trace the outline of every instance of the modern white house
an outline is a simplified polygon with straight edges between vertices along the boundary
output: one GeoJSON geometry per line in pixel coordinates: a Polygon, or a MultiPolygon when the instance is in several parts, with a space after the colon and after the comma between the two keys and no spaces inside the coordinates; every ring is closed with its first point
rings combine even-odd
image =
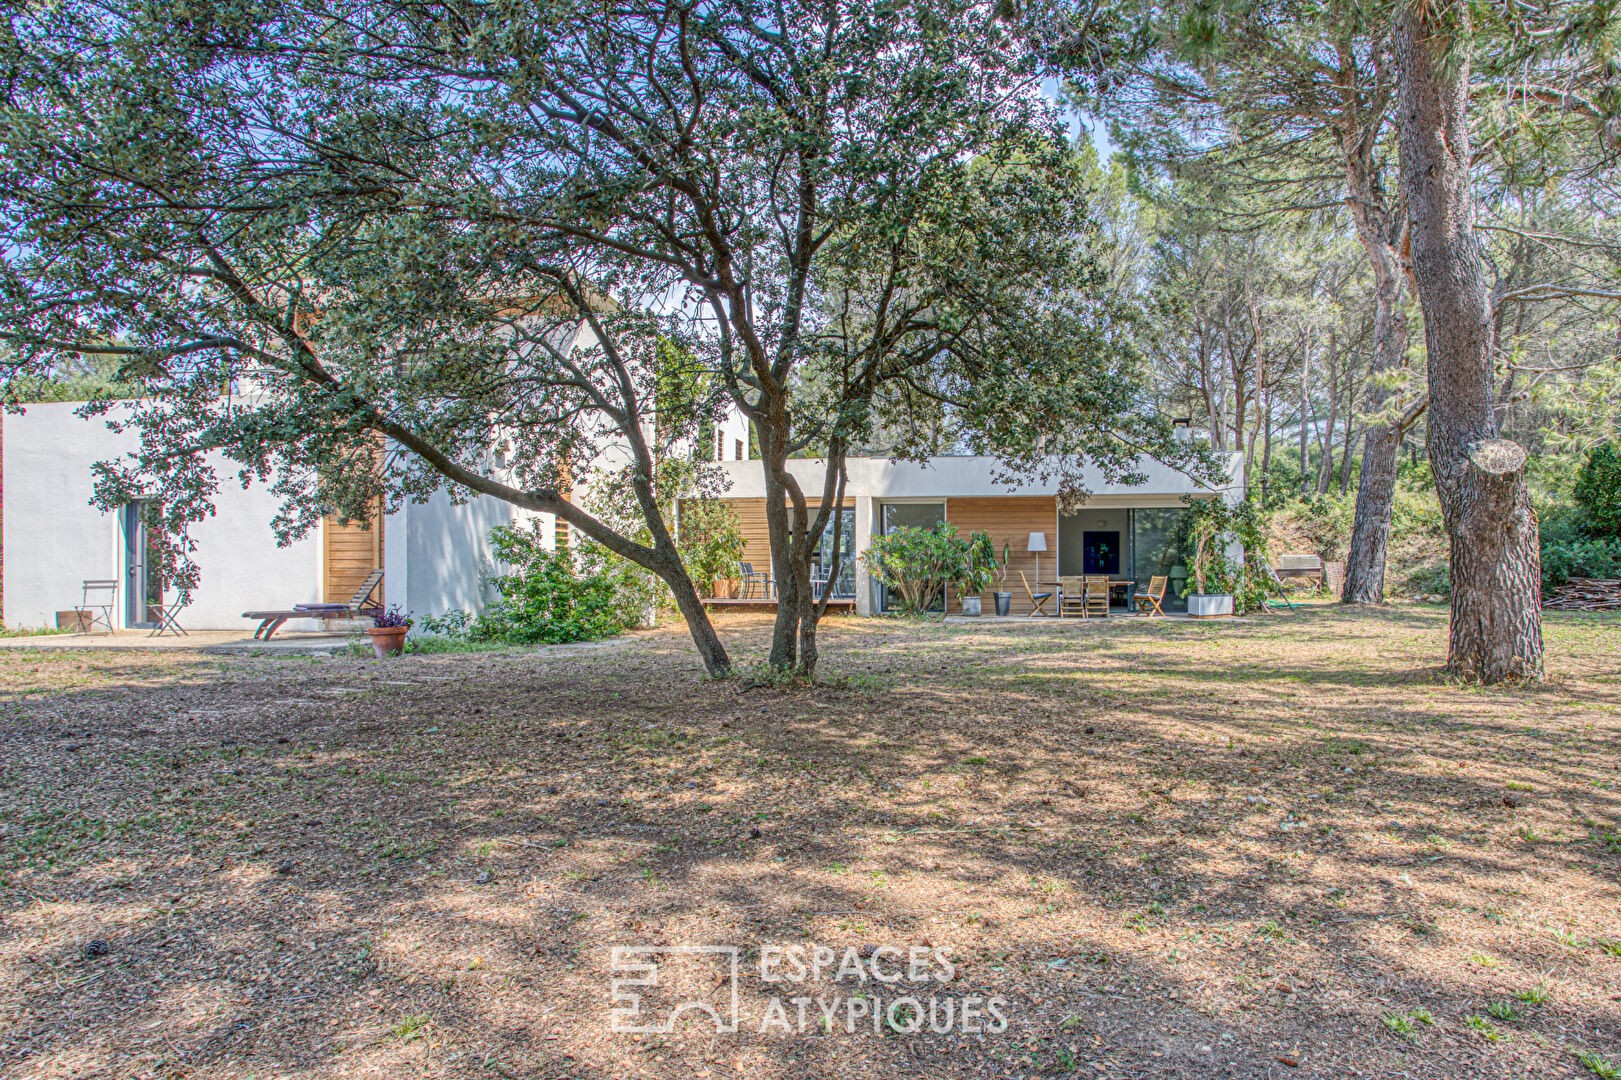
{"type": "MultiPolygon", "coordinates": [[[[1145,588],[1156,574],[1171,578],[1165,609],[1180,609],[1182,568],[1171,545],[1180,516],[1187,511],[1183,496],[1241,501],[1244,493],[1243,453],[1228,454],[1225,480],[1211,487],[1148,457],[1138,462],[1147,482],[1133,487],[1110,483],[1094,468],[1082,478],[1090,497],[1074,514],[1061,514],[1055,489],[1035,484],[1010,486],[996,482],[996,461],[986,457],[941,456],[919,463],[876,458],[848,459],[840,576],[832,585],[833,600],[866,615],[887,610],[889,597],[853,554],[867,550],[873,536],[896,527],[952,523],[962,535],[979,529],[988,532],[999,557],[1006,550],[1010,556],[1008,579],[998,587],[1013,594],[1012,613],[1030,613],[1030,593],[1050,592],[1059,575],[1107,574],[1115,584],[1115,606],[1128,606],[1132,588],[1145,588]]],[[[726,462],[721,466],[731,484],[725,496],[735,510],[747,544],[742,560],[753,573],[741,580],[737,602],[769,600],[770,547],[765,518],[764,480],[757,462],[726,462]]],[[[819,506],[826,466],[822,460],[791,461],[790,468],[813,506],[819,506]]],[[[832,530],[824,536],[819,568],[831,567],[832,530]]],[[[990,592],[982,595],[983,610],[994,610],[990,592]]],[[[944,603],[953,610],[961,598],[947,595],[944,603]]]]}
{"type": "MultiPolygon", "coordinates": [[[[444,494],[386,516],[379,530],[343,525],[330,516],[301,540],[279,547],[270,525],[280,506],[267,485],[240,488],[227,480],[218,494],[215,514],[192,529],[201,581],[178,621],[188,630],[254,629],[255,621],[243,617],[244,611],[347,600],[372,569],[383,569],[382,603],[421,612],[482,608],[488,593],[488,533],[493,526],[512,518],[510,505],[482,497],[457,506],[444,494]]],[[[115,580],[118,585],[112,608],[116,628],[149,627],[157,621],[153,606],[166,597],[163,583],[147,569],[146,542],[139,503],[108,513],[91,506],[94,462],[118,458],[136,448],[137,434],[110,430],[105,419],[78,417],[79,403],[32,404],[0,421],[0,515],[0,552],[4,559],[0,598],[7,628],[54,627],[58,613],[80,606],[85,580],[115,580]]],[[[285,630],[319,630],[321,622],[288,621],[285,630]]],[[[216,464],[221,477],[234,477],[238,467],[222,458],[216,464]]]]}
{"type": "MultiPolygon", "coordinates": [[[[442,491],[424,504],[406,504],[371,528],[342,524],[331,516],[301,540],[279,547],[270,525],[280,506],[268,486],[239,487],[227,480],[218,492],[214,515],[191,530],[201,581],[178,620],[187,630],[254,630],[244,611],[346,601],[372,571],[384,571],[376,601],[419,615],[481,609],[492,597],[489,531],[498,524],[539,517],[548,535],[554,535],[556,522],[483,495],[457,505],[442,491]]],[[[1242,454],[1233,454],[1225,484],[1211,489],[1152,460],[1143,463],[1147,484],[1129,488],[1086,477],[1092,496],[1077,514],[1060,516],[1054,491],[1035,485],[999,486],[990,458],[939,457],[920,464],[865,457],[849,460],[843,540],[846,558],[833,595],[861,615],[885,610],[887,597],[852,556],[888,527],[952,522],[963,532],[986,528],[1000,553],[1006,542],[1035,591],[1059,574],[1106,573],[1117,582],[1144,585],[1152,574],[1177,572],[1164,550],[1186,495],[1239,499],[1243,492],[1242,454]]],[[[109,512],[91,506],[94,462],[118,458],[137,448],[137,433],[112,431],[104,418],[82,418],[77,403],[33,404],[0,420],[0,607],[7,628],[48,628],[81,604],[85,580],[115,580],[114,626],[151,628],[158,620],[157,606],[172,598],[148,563],[140,503],[109,512]]],[[[747,422],[735,414],[715,426],[713,453],[730,484],[727,492],[748,541],[745,556],[763,585],[736,599],[769,603],[770,552],[764,520],[764,487],[758,461],[750,461],[747,422]]],[[[808,459],[791,463],[805,490],[820,491],[824,463],[808,459]]],[[[1030,607],[1017,576],[1009,575],[1016,613],[1030,607]]],[[[320,621],[288,621],[290,631],[322,629],[320,621]]],[[[223,457],[217,464],[221,477],[233,477],[238,469],[223,457]]]]}

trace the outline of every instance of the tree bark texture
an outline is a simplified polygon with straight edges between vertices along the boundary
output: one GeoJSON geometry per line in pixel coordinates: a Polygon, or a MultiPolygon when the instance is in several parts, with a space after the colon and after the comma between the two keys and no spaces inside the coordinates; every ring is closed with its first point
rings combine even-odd
{"type": "Polygon", "coordinates": [[[1485,683],[1542,678],[1544,668],[1540,613],[1540,558],[1537,520],[1526,489],[1522,448],[1498,437],[1494,406],[1492,317],[1489,288],[1475,232],[1469,173],[1467,11],[1457,0],[1440,0],[1421,6],[1404,6],[1396,12],[1394,40],[1400,68],[1398,121],[1402,184],[1408,211],[1413,274],[1425,322],[1430,403],[1426,442],[1450,542],[1452,594],[1448,671],[1460,679],[1485,683]]]}
{"type": "MultiPolygon", "coordinates": [[[[1382,196],[1373,189],[1371,166],[1353,162],[1348,168],[1352,216],[1373,273],[1375,300],[1374,356],[1370,373],[1366,402],[1370,415],[1379,416],[1395,393],[1381,384],[1380,376],[1403,365],[1408,339],[1407,319],[1401,307],[1405,273],[1398,247],[1401,232],[1382,196]]],[[[1396,476],[1396,462],[1402,433],[1394,423],[1375,419],[1367,424],[1353,527],[1346,563],[1346,573],[1341,599],[1343,603],[1371,604],[1382,603],[1396,476]]]]}

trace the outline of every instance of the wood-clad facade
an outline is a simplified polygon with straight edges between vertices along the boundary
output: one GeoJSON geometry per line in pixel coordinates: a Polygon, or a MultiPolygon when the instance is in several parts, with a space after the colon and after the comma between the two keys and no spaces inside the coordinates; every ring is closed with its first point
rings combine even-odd
{"type": "MultiPolygon", "coordinates": [[[[1059,527],[1057,500],[1052,496],[951,497],[945,500],[945,518],[962,537],[979,529],[989,533],[999,561],[1006,543],[1011,547],[1011,561],[1006,583],[999,587],[1012,594],[1012,614],[1028,614],[1033,607],[1017,575],[1022,571],[1034,592],[1052,591],[1037,587],[1037,556],[1026,551],[1030,533],[1043,533],[1049,550],[1040,556],[1040,579],[1050,579],[1056,574],[1059,527]]],[[[983,611],[994,612],[994,599],[988,590],[983,595],[983,611]]],[[[954,592],[948,598],[949,610],[956,610],[960,597],[954,592]]],[[[1046,610],[1053,611],[1053,605],[1049,602],[1046,610]]]]}
{"type": "MultiPolygon", "coordinates": [[[[373,570],[383,568],[383,530],[372,528],[369,523],[341,523],[337,516],[328,514],[323,521],[323,603],[343,603],[348,601],[373,570]]],[[[381,603],[387,581],[374,594],[374,598],[381,603]]]]}

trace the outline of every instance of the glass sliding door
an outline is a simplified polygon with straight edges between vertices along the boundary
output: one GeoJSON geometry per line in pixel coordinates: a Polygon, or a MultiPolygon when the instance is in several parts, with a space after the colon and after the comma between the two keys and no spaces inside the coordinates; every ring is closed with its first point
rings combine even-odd
{"type": "MultiPolygon", "coordinates": [[[[852,507],[842,510],[842,521],[839,526],[839,570],[837,579],[832,584],[832,598],[836,600],[853,599],[855,595],[855,512],[852,507]]],[[[831,514],[829,523],[822,536],[813,567],[813,598],[820,600],[827,586],[827,577],[832,568],[833,556],[834,524],[831,514]]]]}
{"type": "Polygon", "coordinates": [[[1147,589],[1153,576],[1165,576],[1170,578],[1163,602],[1164,610],[1184,610],[1186,605],[1180,594],[1186,583],[1186,569],[1180,562],[1179,539],[1185,508],[1148,508],[1133,510],[1131,516],[1131,561],[1136,590],[1141,593],[1147,589]]]}
{"type": "MultiPolygon", "coordinates": [[[[945,506],[943,502],[909,503],[882,503],[879,508],[878,521],[880,532],[887,533],[899,527],[912,527],[928,529],[945,521],[945,506]]],[[[888,586],[880,586],[880,610],[892,611],[888,586]]],[[[931,604],[929,610],[941,611],[944,607],[944,598],[942,594],[931,604]]]]}

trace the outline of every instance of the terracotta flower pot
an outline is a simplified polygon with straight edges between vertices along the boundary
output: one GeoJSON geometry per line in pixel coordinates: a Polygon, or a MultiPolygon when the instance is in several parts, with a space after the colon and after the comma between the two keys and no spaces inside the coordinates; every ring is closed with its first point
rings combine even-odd
{"type": "Polygon", "coordinates": [[[401,655],[409,626],[395,627],[371,628],[367,630],[376,656],[380,659],[401,655]]]}

